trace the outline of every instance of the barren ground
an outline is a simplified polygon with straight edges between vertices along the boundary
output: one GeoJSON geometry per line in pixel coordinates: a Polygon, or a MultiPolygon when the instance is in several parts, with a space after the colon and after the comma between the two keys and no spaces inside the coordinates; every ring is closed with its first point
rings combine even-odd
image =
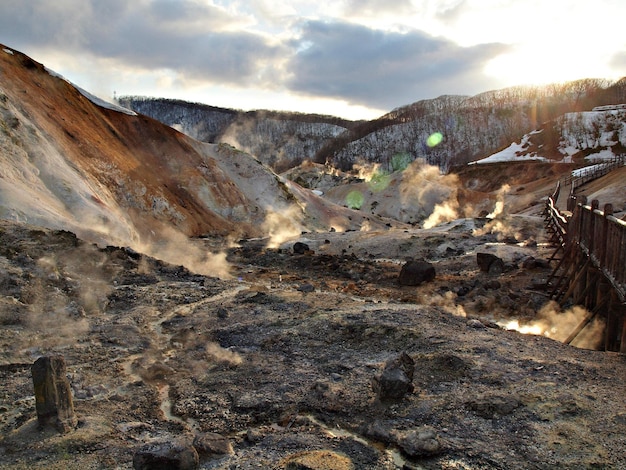
{"type": "MultiPolygon", "coordinates": [[[[72,234],[3,222],[0,228],[0,346],[0,468],[133,468],[133,454],[149,442],[182,442],[190,446],[196,436],[223,438],[224,448],[209,450],[197,445],[203,469],[310,468],[398,469],[625,468],[626,413],[622,409],[626,363],[622,355],[567,346],[552,339],[501,329],[494,321],[535,318],[547,298],[540,285],[551,269],[523,264],[529,256],[545,260],[551,252],[544,246],[541,219],[530,217],[506,219],[507,232],[490,233],[485,219],[466,219],[427,231],[414,230],[373,233],[350,232],[301,235],[312,251],[295,255],[292,241],[276,249],[266,249],[262,240],[247,240],[228,250],[233,280],[205,277],[120,248],[101,249],[78,240],[72,234]],[[30,366],[38,356],[54,353],[65,355],[79,427],[66,435],[37,427],[30,366]],[[414,361],[413,392],[398,401],[380,402],[372,388],[372,378],[379,376],[385,363],[404,352],[414,361]],[[436,280],[416,287],[399,287],[396,276],[407,257],[426,258],[436,266],[436,280]],[[480,272],[475,261],[479,250],[498,254],[505,262],[505,272],[493,275],[480,272]],[[416,445],[424,435],[429,439],[428,453],[416,445]],[[329,451],[325,454],[306,454],[315,450],[329,451]]],[[[209,248],[217,248],[218,241],[197,240],[209,248]]]]}

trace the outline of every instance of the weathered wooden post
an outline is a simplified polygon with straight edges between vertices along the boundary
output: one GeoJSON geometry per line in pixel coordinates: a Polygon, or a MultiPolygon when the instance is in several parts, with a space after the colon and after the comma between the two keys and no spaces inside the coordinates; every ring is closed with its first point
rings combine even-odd
{"type": "Polygon", "coordinates": [[[76,427],[77,421],[74,411],[70,385],[66,375],[66,367],[64,357],[59,355],[43,356],[37,359],[31,367],[35,396],[35,400],[37,416],[40,427],[52,424],[60,433],[67,433],[76,427]]]}

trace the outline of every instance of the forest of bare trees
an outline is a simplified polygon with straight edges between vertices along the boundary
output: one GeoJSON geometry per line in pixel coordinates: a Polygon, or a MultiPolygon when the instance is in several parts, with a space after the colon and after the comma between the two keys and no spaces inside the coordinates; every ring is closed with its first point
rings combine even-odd
{"type": "MultiPolygon", "coordinates": [[[[392,171],[394,157],[402,155],[410,159],[420,158],[447,171],[450,167],[478,159],[502,149],[534,129],[545,128],[554,136],[544,136],[548,141],[557,139],[556,134],[564,133],[582,148],[590,147],[609,126],[619,127],[619,123],[598,122],[590,134],[587,121],[584,127],[579,118],[558,119],[566,114],[591,110],[595,107],[626,102],[626,77],[614,82],[602,79],[586,79],[540,86],[517,86],[470,96],[444,95],[434,99],[422,100],[393,110],[377,119],[368,121],[350,121],[333,116],[265,110],[243,111],[175,100],[138,97],[121,97],[120,104],[161,121],[202,141],[227,143],[253,155],[279,172],[289,169],[306,160],[330,164],[344,170],[350,170],[356,163],[378,163],[392,171]],[[429,138],[435,134],[441,136],[436,145],[429,145],[429,138]]],[[[554,148],[558,142],[550,142],[554,148]]]]}

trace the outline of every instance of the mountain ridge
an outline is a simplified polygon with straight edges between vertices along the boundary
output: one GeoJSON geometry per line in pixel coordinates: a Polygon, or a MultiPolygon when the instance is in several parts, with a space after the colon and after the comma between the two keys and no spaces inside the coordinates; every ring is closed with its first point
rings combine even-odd
{"type": "Polygon", "coordinates": [[[86,239],[105,244],[138,247],[157,240],[164,227],[171,227],[185,236],[266,236],[268,231],[267,220],[279,214],[290,214],[281,224],[296,232],[306,229],[328,229],[332,226],[357,229],[363,224],[384,226],[387,222],[354,214],[342,207],[330,207],[327,201],[309,201],[317,197],[311,192],[293,191],[290,185],[254,158],[225,144],[218,145],[199,142],[145,115],[129,115],[94,103],[70,83],[50,73],[44,66],[25,55],[3,46],[0,52],[0,102],[2,161],[3,177],[0,181],[0,213],[2,217],[73,231],[86,239]]]}
{"type": "MultiPolygon", "coordinates": [[[[413,103],[395,109],[371,121],[334,121],[327,116],[312,115],[284,112],[221,110],[234,118],[220,121],[220,132],[207,133],[197,130],[203,126],[214,127],[208,114],[200,123],[195,112],[173,114],[167,111],[168,101],[160,98],[143,98],[139,101],[121,97],[120,102],[130,108],[149,115],[204,141],[226,142],[250,153],[279,172],[285,171],[307,160],[319,163],[328,163],[343,170],[351,170],[355,164],[381,164],[386,170],[391,170],[391,161],[397,154],[407,154],[412,160],[423,159],[447,172],[452,167],[483,158],[502,149],[537,128],[546,126],[567,112],[579,112],[599,106],[626,101],[626,78],[614,82],[598,79],[587,79],[541,86],[520,86],[484,92],[473,96],[446,95],[413,103]],[[329,124],[340,126],[330,133],[322,127],[329,124]],[[435,146],[428,139],[435,134],[441,137],[435,146]],[[308,127],[301,125],[305,120],[308,127]]],[[[187,102],[186,109],[193,109],[194,105],[187,102]]]]}

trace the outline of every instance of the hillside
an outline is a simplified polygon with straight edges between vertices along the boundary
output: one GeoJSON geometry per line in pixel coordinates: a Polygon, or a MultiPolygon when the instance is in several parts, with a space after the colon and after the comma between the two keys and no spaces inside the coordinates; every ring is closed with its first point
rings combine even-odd
{"type": "Polygon", "coordinates": [[[539,143],[541,157],[557,160],[589,146],[584,136],[595,136],[600,126],[618,131],[623,141],[623,131],[618,130],[625,117],[621,114],[606,122],[596,116],[615,114],[597,112],[591,122],[580,114],[598,107],[626,102],[626,78],[611,84],[600,80],[588,79],[536,87],[516,87],[482,93],[473,97],[446,95],[400,107],[372,121],[352,122],[326,116],[260,111],[242,112],[171,100],[123,97],[121,103],[138,112],[143,113],[206,142],[225,142],[250,153],[279,172],[287,170],[306,160],[329,164],[342,170],[351,170],[357,165],[378,164],[386,171],[394,171],[394,160],[400,158],[421,159],[446,171],[456,166],[487,157],[522,139],[523,135],[543,129],[543,142],[539,143]],[[567,141],[568,151],[558,152],[561,141],[567,141]]]}
{"type": "Polygon", "coordinates": [[[119,101],[123,106],[156,119],[183,132],[200,141],[212,143],[226,143],[253,155],[260,161],[268,165],[278,172],[286,170],[304,161],[313,159],[324,143],[340,134],[356,124],[350,121],[330,116],[261,110],[246,112],[175,100],[139,97],[120,97],[119,101]]]}
{"type": "Polygon", "coordinates": [[[208,236],[251,237],[282,233],[299,233],[303,230],[329,230],[332,226],[359,229],[363,224],[384,226],[390,222],[361,216],[341,207],[333,207],[326,201],[283,180],[250,155],[224,144],[208,144],[197,141],[148,117],[103,106],[25,55],[4,47],[0,53],[0,102],[1,144],[0,214],[3,218],[72,231],[82,238],[106,245],[130,246],[139,251],[150,252],[190,236],[208,236]]]}

